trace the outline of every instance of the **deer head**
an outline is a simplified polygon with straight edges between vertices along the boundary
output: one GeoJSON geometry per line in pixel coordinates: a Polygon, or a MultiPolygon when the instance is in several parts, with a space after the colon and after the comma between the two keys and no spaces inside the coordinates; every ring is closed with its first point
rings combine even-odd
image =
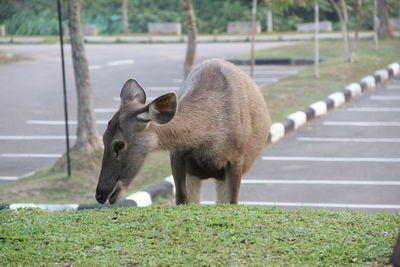
{"type": "Polygon", "coordinates": [[[146,92],[135,79],[130,79],[124,85],[121,91],[121,104],[119,109],[109,122],[106,130],[103,136],[104,148],[104,152],[101,171],[96,191],[96,198],[99,203],[103,204],[108,200],[112,204],[121,199],[122,199],[127,188],[139,171],[147,154],[158,146],[158,138],[154,128],[165,124],[172,120],[175,115],[177,108],[177,102],[175,93],[169,93],[159,97],[150,103],[146,105],[146,92]]]}

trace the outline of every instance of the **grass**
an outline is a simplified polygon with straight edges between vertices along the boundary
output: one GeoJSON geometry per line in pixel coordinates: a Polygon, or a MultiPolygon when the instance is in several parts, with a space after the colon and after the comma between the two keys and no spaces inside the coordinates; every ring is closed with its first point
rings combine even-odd
{"type": "MultiPolygon", "coordinates": [[[[320,64],[320,78],[315,78],[314,73],[314,66],[307,67],[296,75],[290,76],[275,83],[262,88],[263,93],[273,120],[275,122],[280,121],[292,113],[305,108],[314,102],[322,100],[332,93],[343,89],[346,85],[358,81],[365,76],[373,74],[378,69],[384,68],[389,64],[394,62],[400,60],[400,39],[381,41],[379,51],[374,50],[372,41],[368,40],[360,40],[359,47],[354,63],[345,63],[341,54],[341,41],[322,41],[320,44],[321,57],[329,58],[320,64]]],[[[303,43],[303,44],[257,51],[256,57],[261,58],[275,58],[282,57],[299,58],[312,57],[312,43],[303,43]]],[[[243,58],[248,55],[242,55],[243,58]]]]}
{"type": "Polygon", "coordinates": [[[187,205],[171,207],[121,208],[106,210],[95,210],[52,212],[33,210],[0,211],[0,266],[25,266],[34,264],[44,266],[61,266],[65,264],[76,266],[384,266],[392,250],[397,233],[400,229],[400,216],[393,214],[381,214],[369,215],[353,212],[338,213],[326,210],[293,210],[287,211],[275,208],[240,206],[202,206],[187,205]]]}

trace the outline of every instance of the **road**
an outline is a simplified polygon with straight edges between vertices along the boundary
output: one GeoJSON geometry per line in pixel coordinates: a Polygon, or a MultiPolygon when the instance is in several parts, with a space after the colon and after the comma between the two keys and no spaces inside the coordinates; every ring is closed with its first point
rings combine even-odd
{"type": "MultiPolygon", "coordinates": [[[[344,108],[340,108],[319,119],[313,121],[303,128],[265,150],[260,157],[251,171],[245,176],[241,186],[240,199],[244,204],[252,205],[275,206],[286,208],[295,208],[302,207],[313,208],[326,207],[337,210],[351,209],[366,213],[385,212],[400,212],[400,76],[396,80],[388,83],[377,90],[369,92],[348,104],[344,108]]],[[[204,203],[213,203],[215,193],[211,182],[207,182],[203,195],[204,203]]]]}
{"type": "MultiPolygon", "coordinates": [[[[0,45],[0,49],[16,54],[23,54],[32,60],[0,65],[0,87],[1,93],[0,104],[1,108],[0,123],[0,181],[5,182],[16,179],[40,168],[51,165],[65,150],[64,136],[62,87],[60,49],[58,45],[0,45]]],[[[99,45],[86,45],[93,90],[96,116],[99,133],[103,133],[106,123],[111,117],[114,111],[119,105],[119,93],[124,82],[129,78],[135,77],[149,92],[149,98],[153,98],[168,91],[176,90],[182,82],[183,62],[186,48],[186,44],[113,44],[99,45]]],[[[251,44],[245,43],[215,43],[213,44],[199,44],[198,49],[197,63],[209,58],[224,58],[248,52],[251,44]]],[[[76,130],[75,122],[77,110],[70,49],[67,45],[65,49],[70,125],[70,133],[74,134],[76,130]]],[[[301,67],[278,67],[257,67],[255,81],[261,85],[267,84],[285,76],[296,73],[301,67]]],[[[256,49],[287,45],[291,42],[276,42],[274,43],[256,43],[256,49]]]]}

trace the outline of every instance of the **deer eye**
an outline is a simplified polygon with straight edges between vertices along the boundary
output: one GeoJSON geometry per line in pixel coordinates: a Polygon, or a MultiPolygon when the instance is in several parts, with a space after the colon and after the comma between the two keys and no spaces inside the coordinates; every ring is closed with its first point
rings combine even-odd
{"type": "Polygon", "coordinates": [[[125,148],[125,142],[121,141],[115,141],[113,144],[113,149],[117,156],[118,156],[119,152],[123,149],[125,148]]]}

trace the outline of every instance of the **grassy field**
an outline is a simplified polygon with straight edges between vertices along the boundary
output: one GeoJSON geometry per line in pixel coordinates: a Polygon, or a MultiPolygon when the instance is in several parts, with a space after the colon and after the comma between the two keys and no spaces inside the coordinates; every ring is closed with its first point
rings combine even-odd
{"type": "Polygon", "coordinates": [[[31,265],[52,266],[61,266],[69,263],[75,266],[385,266],[391,253],[397,233],[400,229],[400,216],[393,214],[382,214],[368,215],[352,212],[339,213],[326,210],[294,210],[286,211],[274,208],[239,206],[184,206],[171,207],[123,208],[104,210],[50,212],[33,210],[0,211],[0,266],[27,266],[31,265]]]}
{"type": "MultiPolygon", "coordinates": [[[[392,62],[400,60],[400,39],[381,41],[380,51],[374,51],[372,41],[368,40],[361,41],[355,62],[351,64],[344,62],[341,56],[341,41],[324,41],[320,43],[321,56],[329,59],[322,63],[320,68],[321,78],[315,79],[313,72],[313,66],[308,66],[297,75],[291,76],[261,89],[264,95],[274,122],[280,121],[293,112],[300,110],[315,102],[326,98],[329,94],[343,89],[345,85],[359,80],[363,77],[370,74],[392,62]]],[[[67,179],[65,173],[55,172],[49,172],[49,169],[42,170],[31,177],[16,182],[5,184],[0,184],[0,203],[23,202],[64,203],[83,203],[94,202],[94,192],[98,177],[100,159],[96,167],[89,171],[75,171],[72,179],[67,179]]],[[[148,159],[146,165],[130,187],[130,192],[139,190],[148,185],[153,184],[170,174],[169,160],[166,153],[156,152],[148,159]]],[[[275,48],[257,51],[256,55],[260,58],[285,57],[297,58],[312,57],[312,43],[304,43],[298,45],[275,48]]],[[[242,55],[239,57],[248,57],[248,55],[242,55]]]]}

